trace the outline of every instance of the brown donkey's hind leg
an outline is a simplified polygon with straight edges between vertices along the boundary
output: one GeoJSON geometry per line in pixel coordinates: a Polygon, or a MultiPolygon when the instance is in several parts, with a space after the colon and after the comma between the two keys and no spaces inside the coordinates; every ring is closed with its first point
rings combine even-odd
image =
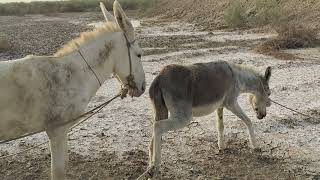
{"type": "MultiPolygon", "coordinates": [[[[160,102],[159,103],[159,99],[152,99],[152,101],[154,108],[154,123],[158,121],[163,120],[168,118],[168,111],[164,103],[160,102]]],[[[149,147],[149,166],[151,166],[152,162],[153,152],[154,134],[153,133],[149,147]]]]}
{"type": "Polygon", "coordinates": [[[190,100],[189,102],[183,101],[173,101],[169,94],[163,92],[163,96],[165,101],[165,103],[170,113],[170,117],[167,119],[162,120],[154,122],[153,141],[153,146],[152,161],[156,175],[160,166],[161,158],[161,145],[162,143],[161,138],[163,134],[171,130],[174,130],[182,128],[186,126],[191,122],[192,118],[192,104],[190,100]]]}
{"type": "MultiPolygon", "coordinates": [[[[168,110],[165,104],[164,100],[162,96],[161,90],[159,82],[159,77],[157,77],[153,82],[150,87],[149,91],[150,99],[151,97],[151,102],[153,106],[154,112],[154,122],[169,118],[168,117],[168,110]]],[[[153,166],[152,165],[152,163],[153,151],[154,135],[153,133],[149,147],[149,167],[153,166]]]]}

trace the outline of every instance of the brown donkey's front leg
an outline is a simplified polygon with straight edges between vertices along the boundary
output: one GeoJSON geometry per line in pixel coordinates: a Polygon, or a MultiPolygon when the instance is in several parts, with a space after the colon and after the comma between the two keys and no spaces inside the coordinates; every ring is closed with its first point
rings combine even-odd
{"type": "Polygon", "coordinates": [[[251,148],[254,149],[256,148],[256,141],[253,128],[252,126],[252,122],[251,121],[243,111],[237,102],[235,100],[235,102],[225,107],[228,109],[234,114],[242,120],[245,124],[247,126],[251,148]]]}

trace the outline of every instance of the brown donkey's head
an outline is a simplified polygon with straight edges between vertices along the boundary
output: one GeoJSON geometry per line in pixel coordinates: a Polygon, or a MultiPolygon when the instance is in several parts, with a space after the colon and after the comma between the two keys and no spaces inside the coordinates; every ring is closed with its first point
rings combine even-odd
{"type": "Polygon", "coordinates": [[[271,94],[271,92],[269,88],[269,81],[271,74],[271,67],[268,67],[265,72],[265,75],[261,77],[258,83],[260,84],[258,89],[258,93],[250,95],[249,97],[249,101],[252,107],[256,113],[258,119],[263,119],[266,115],[267,113],[266,108],[270,106],[271,104],[270,98],[269,97],[271,94]]]}

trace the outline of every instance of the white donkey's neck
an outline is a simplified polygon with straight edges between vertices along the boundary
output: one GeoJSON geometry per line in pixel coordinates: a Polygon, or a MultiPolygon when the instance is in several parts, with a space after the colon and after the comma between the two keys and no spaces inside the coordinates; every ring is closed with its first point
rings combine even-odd
{"type": "Polygon", "coordinates": [[[260,91],[260,77],[258,73],[253,70],[248,68],[241,65],[233,65],[232,68],[234,74],[238,81],[238,83],[240,90],[241,93],[245,93],[256,94],[260,91]]]}
{"type": "Polygon", "coordinates": [[[106,34],[98,36],[94,39],[89,42],[79,46],[78,50],[75,50],[64,58],[69,59],[65,62],[72,61],[72,64],[77,64],[82,67],[85,78],[87,81],[86,83],[88,84],[87,89],[91,97],[95,95],[96,92],[99,88],[101,84],[105,82],[110,77],[113,72],[115,64],[115,60],[119,53],[119,44],[120,40],[122,33],[120,32],[111,32],[106,34]]]}

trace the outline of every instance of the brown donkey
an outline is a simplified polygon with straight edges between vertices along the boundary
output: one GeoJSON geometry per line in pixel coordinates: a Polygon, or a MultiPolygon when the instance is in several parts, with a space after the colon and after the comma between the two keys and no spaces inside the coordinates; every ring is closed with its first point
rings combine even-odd
{"type": "Polygon", "coordinates": [[[161,154],[161,136],[168,131],[185,127],[190,123],[193,117],[205,116],[217,110],[218,145],[220,150],[224,150],[224,143],[223,132],[224,128],[223,121],[223,108],[227,108],[244,122],[248,129],[249,133],[250,144],[254,149],[256,143],[251,121],[243,111],[236,100],[241,93],[250,93],[250,103],[255,111],[259,120],[266,116],[266,107],[270,106],[270,101],[269,97],[271,93],[268,85],[271,74],[271,67],[267,68],[264,75],[262,75],[250,68],[240,65],[233,64],[222,61],[217,62],[199,63],[187,66],[173,65],[166,66],[155,79],[152,83],[149,92],[154,109],[155,117],[153,135],[150,146],[149,159],[150,157],[149,167],[151,172],[147,172],[151,176],[159,170],[161,154]],[[168,119],[168,110],[171,116],[168,119]]]}

